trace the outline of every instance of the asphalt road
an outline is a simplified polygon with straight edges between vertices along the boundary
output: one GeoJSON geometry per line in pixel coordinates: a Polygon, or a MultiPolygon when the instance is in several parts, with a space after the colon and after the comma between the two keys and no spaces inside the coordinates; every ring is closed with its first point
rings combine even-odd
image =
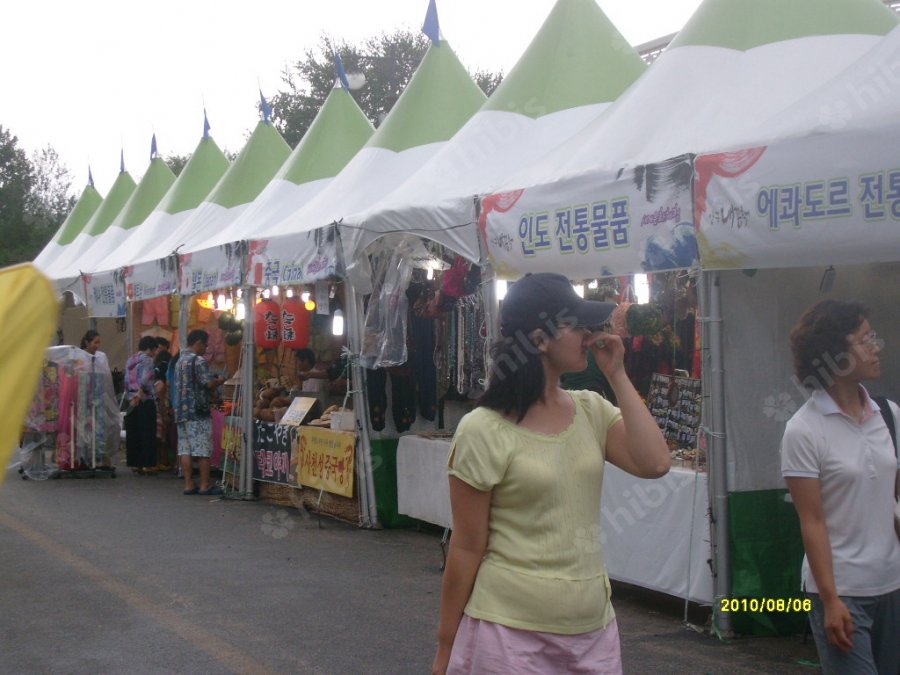
{"type": "MultiPolygon", "coordinates": [[[[0,674],[60,673],[94,675],[101,673],[394,673],[429,673],[438,613],[440,577],[439,533],[398,530],[369,531],[268,504],[181,495],[181,482],[171,477],[137,477],[121,469],[117,478],[24,481],[11,469],[0,491],[0,674]]],[[[796,637],[737,639],[728,644],[685,627],[681,602],[631,587],[614,584],[614,601],[621,630],[625,673],[816,673],[818,669],[802,663],[816,660],[814,647],[796,637]]],[[[708,611],[693,606],[689,619],[702,623],[708,611]]]]}

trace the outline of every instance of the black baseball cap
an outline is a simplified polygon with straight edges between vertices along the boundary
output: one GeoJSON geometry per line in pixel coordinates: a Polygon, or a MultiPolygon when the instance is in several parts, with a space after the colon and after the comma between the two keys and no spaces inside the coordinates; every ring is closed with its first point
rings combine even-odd
{"type": "Polygon", "coordinates": [[[501,312],[501,333],[509,337],[517,331],[529,332],[537,328],[546,328],[566,323],[588,328],[598,328],[608,320],[617,304],[606,302],[585,300],[576,293],[569,279],[563,275],[554,273],[532,273],[523,277],[510,286],[503,301],[501,312]]]}

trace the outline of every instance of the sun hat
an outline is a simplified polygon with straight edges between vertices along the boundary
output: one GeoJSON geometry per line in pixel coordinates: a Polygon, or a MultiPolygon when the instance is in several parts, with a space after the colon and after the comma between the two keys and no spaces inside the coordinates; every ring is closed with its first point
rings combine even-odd
{"type": "Polygon", "coordinates": [[[550,328],[564,324],[568,324],[586,328],[597,329],[607,321],[615,307],[615,303],[586,300],[578,296],[569,280],[564,275],[553,273],[531,273],[521,278],[510,286],[502,303],[501,314],[501,333],[505,336],[511,336],[517,331],[529,332],[537,328],[550,328]]]}

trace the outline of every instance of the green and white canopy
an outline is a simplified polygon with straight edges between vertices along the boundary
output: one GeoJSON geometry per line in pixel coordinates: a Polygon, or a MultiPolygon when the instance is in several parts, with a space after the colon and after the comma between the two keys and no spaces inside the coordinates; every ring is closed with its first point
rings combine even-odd
{"type": "Polygon", "coordinates": [[[170,294],[177,289],[177,267],[171,259],[162,259],[157,266],[146,265],[141,268],[143,275],[138,274],[126,264],[142,257],[143,253],[174,232],[189,218],[212,190],[231,165],[211,136],[203,136],[179,176],[152,213],[140,225],[125,232],[126,236],[117,248],[96,265],[99,270],[111,270],[125,266],[130,299],[136,300],[170,294]]]}
{"type": "Polygon", "coordinates": [[[769,121],[772,139],[737,151],[704,154],[697,158],[695,220],[703,266],[709,269],[777,268],[900,261],[900,239],[897,235],[900,205],[900,86],[890,86],[890,73],[900,51],[900,25],[848,69],[828,84],[769,121]],[[742,228],[726,227],[729,213],[740,215],[742,228]]]}
{"type": "Polygon", "coordinates": [[[105,231],[97,239],[86,253],[84,272],[98,272],[116,268],[120,266],[115,264],[105,268],[105,259],[112,254],[113,259],[120,258],[123,254],[121,247],[126,238],[148,218],[176,181],[176,177],[162,158],[154,157],[137,187],[122,210],[105,231]]]}
{"type": "Polygon", "coordinates": [[[645,71],[647,66],[593,0],[559,0],[521,58],[477,114],[427,163],[399,188],[364,212],[344,218],[344,223],[355,229],[341,229],[344,252],[349,260],[360,254],[382,232],[406,230],[441,239],[455,251],[472,260],[479,259],[474,196],[491,192],[505,177],[547,153],[583,129],[645,71]]]}
{"type": "Polygon", "coordinates": [[[59,256],[42,271],[52,280],[56,281],[58,288],[68,287],[72,280],[80,276],[81,268],[85,261],[83,255],[104,232],[123,209],[136,188],[135,182],[127,171],[121,170],[106,197],[73,241],[62,249],[59,256]]]}
{"type": "Polygon", "coordinates": [[[482,201],[483,226],[490,255],[499,273],[514,278],[527,271],[555,269],[573,276],[610,275],[688,267],[698,264],[699,255],[693,229],[691,188],[692,154],[740,147],[749,138],[760,138],[760,125],[828,82],[873,47],[896,23],[896,17],[877,0],[795,0],[786,3],[779,0],[705,0],[678,36],[641,79],[581,133],[529,167],[505,180],[500,192],[482,201]]]}
{"type": "MultiPolygon", "coordinates": [[[[348,91],[337,85],[330,93],[303,138],[269,184],[263,190],[231,224],[195,248],[186,247],[184,252],[191,257],[182,267],[184,288],[196,276],[204,281],[198,290],[213,290],[205,281],[214,279],[212,271],[227,268],[227,248],[234,243],[258,236],[300,209],[325,188],[372,136],[374,129],[348,91]]],[[[220,283],[220,275],[215,275],[216,286],[220,283]]]]}
{"type": "Polygon", "coordinates": [[[91,182],[84,189],[75,205],[51,240],[34,260],[35,266],[45,271],[67,246],[71,244],[82,231],[104,200],[91,182]]]}
{"type": "Polygon", "coordinates": [[[330,238],[311,234],[373,204],[384,195],[392,191],[439,151],[484,103],[486,97],[472,80],[446,41],[438,45],[432,44],[400,98],[372,137],[330,184],[302,208],[265,231],[265,236],[255,236],[250,249],[251,283],[262,285],[296,283],[321,277],[322,269],[334,269],[333,236],[331,246],[319,247],[330,238]]]}
{"type": "MultiPolygon", "coordinates": [[[[262,119],[257,125],[238,157],[201,204],[176,229],[141,251],[137,260],[132,263],[134,278],[143,278],[148,271],[154,275],[162,260],[177,252],[200,248],[218,232],[230,226],[263,190],[287,159],[291,150],[274,126],[262,119]]],[[[239,284],[241,275],[241,248],[228,246],[225,266],[215,270],[215,279],[198,279],[196,284],[181,291],[186,293],[239,284]]],[[[182,265],[191,265],[189,252],[181,260],[182,265]]]]}

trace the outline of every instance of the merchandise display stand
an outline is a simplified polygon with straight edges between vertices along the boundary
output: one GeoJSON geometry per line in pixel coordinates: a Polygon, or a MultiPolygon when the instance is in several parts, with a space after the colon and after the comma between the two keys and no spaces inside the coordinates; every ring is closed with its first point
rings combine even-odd
{"type": "Polygon", "coordinates": [[[65,477],[78,478],[115,477],[116,470],[111,461],[112,455],[118,450],[120,439],[120,420],[109,369],[105,357],[98,358],[80,349],[69,346],[49,347],[36,396],[27,417],[20,451],[21,463],[19,471],[23,479],[40,480],[65,477]]]}

